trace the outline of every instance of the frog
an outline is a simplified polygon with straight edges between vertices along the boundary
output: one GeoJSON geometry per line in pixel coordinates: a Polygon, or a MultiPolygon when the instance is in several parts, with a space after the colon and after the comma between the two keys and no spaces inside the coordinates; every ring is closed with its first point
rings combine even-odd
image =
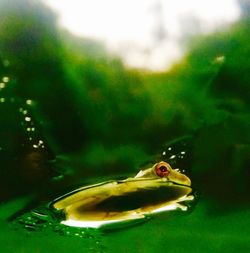
{"type": "Polygon", "coordinates": [[[78,227],[83,227],[100,228],[112,225],[125,224],[131,224],[148,219],[154,214],[167,211],[179,209],[184,211],[188,209],[186,202],[194,199],[192,193],[191,182],[190,178],[183,173],[178,169],[173,169],[170,164],[164,161],[156,162],[153,166],[146,169],[140,170],[134,177],[130,177],[122,180],[112,180],[91,185],[78,188],[54,200],[50,204],[51,208],[58,212],[64,213],[61,223],[67,226],[78,227]]]}

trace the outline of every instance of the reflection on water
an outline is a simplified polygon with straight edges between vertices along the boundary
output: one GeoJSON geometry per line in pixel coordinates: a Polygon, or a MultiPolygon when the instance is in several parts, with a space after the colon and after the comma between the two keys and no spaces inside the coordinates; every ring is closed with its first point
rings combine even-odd
{"type": "Polygon", "coordinates": [[[80,238],[84,244],[87,242],[87,245],[90,245],[89,248],[84,248],[90,252],[103,252],[104,248],[102,241],[102,234],[100,230],[89,228],[84,228],[70,227],[60,224],[59,214],[55,214],[48,208],[45,205],[39,208],[36,208],[19,216],[14,220],[12,222],[12,229],[19,231],[24,228],[27,232],[27,235],[32,236],[32,233],[56,233],[61,236],[68,237],[73,237],[80,238]]]}

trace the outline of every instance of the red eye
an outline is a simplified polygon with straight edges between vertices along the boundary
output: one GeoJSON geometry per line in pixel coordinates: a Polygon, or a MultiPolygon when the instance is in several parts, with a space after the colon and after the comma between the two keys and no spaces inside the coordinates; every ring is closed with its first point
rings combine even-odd
{"type": "Polygon", "coordinates": [[[165,177],[169,175],[170,171],[169,166],[168,164],[164,162],[162,162],[158,163],[155,167],[155,170],[156,174],[160,177],[165,177]]]}

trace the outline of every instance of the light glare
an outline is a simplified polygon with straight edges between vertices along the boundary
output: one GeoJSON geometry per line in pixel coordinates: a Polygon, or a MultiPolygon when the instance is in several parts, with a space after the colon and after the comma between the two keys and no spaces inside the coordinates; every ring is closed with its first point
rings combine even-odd
{"type": "Polygon", "coordinates": [[[203,33],[207,33],[212,31],[222,24],[235,21],[240,15],[239,7],[236,0],[207,1],[191,0],[187,1],[181,0],[170,1],[158,0],[86,0],[79,1],[77,0],[63,0],[59,1],[55,0],[44,0],[45,3],[57,11],[59,15],[59,23],[76,35],[100,40],[104,42],[110,51],[122,57],[127,64],[134,67],[145,68],[153,70],[162,70],[170,67],[172,63],[181,58],[183,51],[181,47],[181,42],[184,37],[192,34],[203,33]]]}

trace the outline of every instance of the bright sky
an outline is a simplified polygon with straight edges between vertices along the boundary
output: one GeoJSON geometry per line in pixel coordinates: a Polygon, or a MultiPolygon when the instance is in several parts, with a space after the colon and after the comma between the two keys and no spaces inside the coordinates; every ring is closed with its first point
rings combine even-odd
{"type": "Polygon", "coordinates": [[[186,36],[199,33],[207,33],[212,31],[219,26],[237,19],[240,13],[236,0],[59,0],[42,0],[49,6],[56,10],[59,15],[59,23],[76,35],[90,38],[100,40],[106,45],[108,49],[122,57],[125,63],[133,67],[146,68],[153,70],[162,70],[170,67],[172,63],[176,61],[182,56],[183,52],[181,45],[181,40],[186,36]]]}

